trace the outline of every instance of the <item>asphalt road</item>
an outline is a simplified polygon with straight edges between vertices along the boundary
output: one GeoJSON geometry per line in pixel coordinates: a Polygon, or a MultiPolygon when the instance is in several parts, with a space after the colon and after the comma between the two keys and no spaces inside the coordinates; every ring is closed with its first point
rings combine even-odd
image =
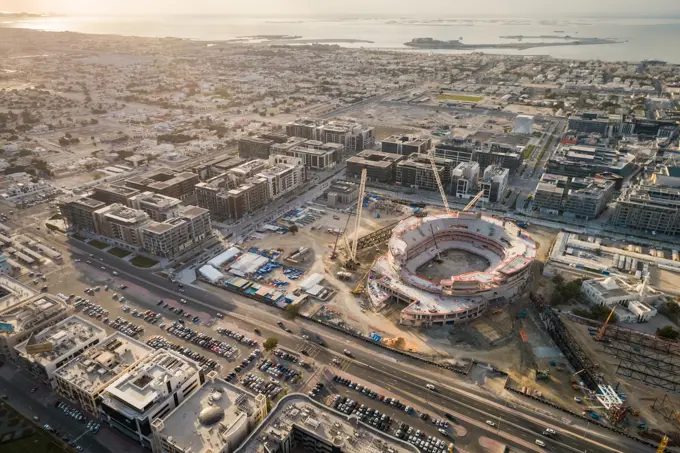
{"type": "MultiPolygon", "coordinates": [[[[283,346],[296,350],[303,341],[300,335],[321,336],[329,346],[320,350],[314,359],[324,363],[330,363],[334,357],[342,357],[342,350],[349,347],[356,356],[347,371],[380,386],[392,381],[403,391],[423,397],[425,393],[425,384],[431,382],[421,376],[431,375],[430,380],[445,377],[439,368],[426,365],[421,362],[394,354],[302,319],[284,322],[293,332],[292,336],[275,325],[281,318],[280,310],[224,291],[222,296],[196,288],[186,286],[184,295],[178,296],[176,285],[167,280],[136,268],[103,252],[92,249],[92,253],[103,258],[104,264],[108,269],[117,268],[121,274],[120,278],[153,291],[160,298],[173,300],[182,297],[188,300],[188,307],[199,311],[210,312],[210,307],[238,320],[240,326],[251,331],[257,326],[263,333],[263,337],[275,335],[283,346]]],[[[475,393],[466,388],[462,391],[441,386],[436,398],[450,407],[483,423],[487,420],[500,417],[505,423],[500,430],[535,440],[544,428],[550,426],[563,433],[558,441],[540,437],[555,451],[622,452],[638,452],[649,451],[640,444],[613,435],[608,431],[591,425],[587,439],[583,440],[584,428],[536,413],[528,413],[522,408],[513,409],[505,407],[503,401],[491,399],[487,394],[475,393]],[[609,448],[592,444],[591,439],[596,440],[609,448]]],[[[91,248],[75,240],[70,240],[72,246],[89,252],[91,248]]],[[[157,300],[153,298],[145,308],[153,309],[157,300]]],[[[83,259],[88,256],[80,255],[83,259]]]]}

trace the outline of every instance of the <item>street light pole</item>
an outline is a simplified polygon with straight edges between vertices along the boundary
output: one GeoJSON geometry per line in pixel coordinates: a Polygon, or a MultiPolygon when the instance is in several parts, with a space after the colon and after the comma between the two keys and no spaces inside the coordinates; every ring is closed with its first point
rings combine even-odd
{"type": "Polygon", "coordinates": [[[499,414],[498,419],[497,433],[498,435],[500,431],[500,427],[502,419],[502,418],[501,414],[499,414]]]}
{"type": "Polygon", "coordinates": [[[585,439],[586,437],[589,424],[589,421],[586,421],[586,425],[584,429],[584,433],[583,438],[585,439]]]}

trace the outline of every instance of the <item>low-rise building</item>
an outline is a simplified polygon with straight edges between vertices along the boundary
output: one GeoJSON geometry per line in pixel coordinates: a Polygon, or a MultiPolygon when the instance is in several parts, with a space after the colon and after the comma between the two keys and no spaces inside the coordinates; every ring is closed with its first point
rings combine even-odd
{"type": "Polygon", "coordinates": [[[98,416],[99,410],[99,396],[110,383],[152,353],[152,348],[117,331],[97,345],[87,350],[57,370],[55,376],[57,393],[75,403],[94,416],[98,416]]]}
{"type": "Polygon", "coordinates": [[[270,154],[270,148],[275,143],[274,140],[257,137],[241,137],[238,141],[238,149],[239,157],[249,159],[268,159],[270,154]]]}
{"type": "Polygon", "coordinates": [[[204,244],[212,235],[211,220],[209,210],[195,206],[185,206],[176,210],[173,217],[161,222],[151,221],[142,228],[142,244],[145,251],[154,255],[169,259],[174,259],[204,244]]]}
{"type": "Polygon", "coordinates": [[[335,453],[370,452],[375,451],[395,453],[419,453],[418,449],[414,446],[364,423],[355,417],[345,415],[304,395],[293,393],[283,397],[264,420],[235,452],[240,453],[290,453],[294,452],[315,453],[335,453]]]}
{"type": "Polygon", "coordinates": [[[501,201],[507,187],[510,172],[509,169],[494,165],[490,165],[485,169],[479,190],[484,192],[480,200],[493,203],[497,203],[501,201]]]}
{"type": "Polygon", "coordinates": [[[148,215],[151,220],[158,222],[162,222],[170,218],[174,217],[177,210],[181,203],[179,199],[158,194],[151,192],[145,192],[132,196],[128,201],[128,206],[134,209],[143,211],[148,215]]]}
{"type": "Polygon", "coordinates": [[[612,224],[619,227],[623,227],[655,234],[676,235],[680,234],[680,188],[659,186],[647,184],[626,189],[617,200],[615,212],[611,219],[612,224]]]}
{"type": "Polygon", "coordinates": [[[391,184],[395,181],[397,164],[406,157],[398,154],[394,154],[378,151],[367,150],[359,153],[355,156],[350,157],[347,161],[347,165],[346,172],[349,177],[360,178],[363,169],[367,168],[367,180],[387,184],[391,184]]]}
{"type": "Polygon", "coordinates": [[[570,145],[566,146],[560,145],[547,162],[546,167],[546,172],[559,175],[579,177],[593,176],[600,173],[606,172],[610,172],[624,177],[631,174],[635,166],[634,162],[635,158],[632,154],[612,149],[604,146],[570,145]]]}
{"type": "MultiPolygon", "coordinates": [[[[396,168],[396,178],[395,183],[403,187],[420,188],[430,190],[438,190],[438,187],[433,168],[428,155],[424,154],[412,154],[408,158],[397,163],[396,168]]],[[[435,160],[436,170],[440,180],[445,190],[449,187],[452,167],[452,161],[444,158],[436,157],[435,160]]]]}
{"type": "Polygon", "coordinates": [[[324,143],[320,141],[307,140],[299,145],[291,148],[285,151],[285,155],[299,158],[307,168],[314,170],[325,170],[333,168],[341,159],[343,148],[342,144],[332,143],[324,143]]]}
{"type": "Polygon", "coordinates": [[[381,141],[381,148],[382,152],[387,153],[409,156],[414,153],[426,154],[432,146],[432,142],[431,138],[418,136],[419,135],[406,135],[398,134],[389,137],[381,141]]]}
{"type": "Polygon", "coordinates": [[[585,280],[582,284],[581,291],[588,301],[595,304],[612,308],[617,305],[616,315],[618,319],[624,322],[644,322],[648,321],[657,314],[657,310],[644,302],[644,289],[645,283],[643,283],[640,291],[638,292],[622,287],[612,276],[602,279],[585,280]]]}
{"type": "Polygon", "coordinates": [[[434,155],[437,157],[443,157],[452,160],[454,165],[470,162],[473,160],[473,155],[475,151],[475,145],[463,138],[450,138],[435,145],[434,155]]]}
{"type": "Polygon", "coordinates": [[[106,207],[106,203],[89,197],[81,197],[70,200],[62,201],[59,204],[60,213],[70,228],[77,230],[92,232],[96,232],[94,213],[106,207]]]}
{"type": "Polygon", "coordinates": [[[93,192],[90,196],[90,198],[100,201],[107,205],[118,203],[124,205],[128,205],[129,199],[140,193],[140,191],[133,188],[120,185],[102,184],[101,185],[95,186],[93,192]]]}
{"type": "Polygon", "coordinates": [[[602,213],[613,196],[615,188],[615,181],[604,178],[578,178],[544,173],[534,191],[532,205],[534,210],[553,215],[563,215],[586,219],[594,219],[602,213]]]}
{"type": "Polygon", "coordinates": [[[58,298],[48,294],[40,294],[7,306],[0,309],[0,353],[6,358],[16,361],[18,357],[15,349],[16,345],[25,341],[34,333],[41,331],[61,321],[73,313],[73,308],[58,298]]]}
{"type": "Polygon", "coordinates": [[[268,181],[269,197],[271,200],[275,200],[300,187],[306,181],[306,169],[302,162],[302,159],[289,156],[283,156],[271,155],[269,161],[270,167],[258,173],[258,176],[264,178],[268,181]]]}
{"type": "Polygon", "coordinates": [[[72,359],[82,353],[87,349],[96,345],[107,337],[104,329],[78,316],[74,315],[62,320],[56,324],[32,335],[26,340],[16,345],[15,350],[19,364],[39,379],[54,386],[54,377],[57,370],[72,359]]]}
{"type": "Polygon", "coordinates": [[[100,412],[101,420],[148,448],[152,446],[152,421],[158,418],[162,419],[171,412],[204,383],[205,379],[199,364],[173,351],[162,349],[147,356],[135,366],[125,372],[104,389],[100,396],[101,400],[100,412]]]}
{"type": "Polygon", "coordinates": [[[479,175],[480,170],[478,162],[462,162],[457,165],[452,172],[451,177],[450,193],[458,198],[465,198],[474,197],[478,193],[479,175]]]}
{"type": "Polygon", "coordinates": [[[142,230],[149,222],[149,216],[143,211],[130,208],[120,204],[116,203],[97,210],[93,214],[96,233],[118,242],[119,244],[137,248],[141,247],[143,243],[142,234],[142,230]]]}
{"type": "Polygon", "coordinates": [[[359,186],[358,184],[350,181],[333,180],[326,194],[326,201],[328,206],[334,208],[341,207],[345,207],[350,205],[358,200],[359,186]]]}
{"type": "Polygon", "coordinates": [[[179,406],[163,417],[156,418],[152,423],[153,438],[152,449],[153,453],[231,453],[237,448],[265,417],[267,413],[266,397],[262,394],[254,395],[219,378],[217,372],[211,371],[202,387],[186,398],[179,406]]]}
{"type": "Polygon", "coordinates": [[[298,137],[306,139],[319,141],[323,143],[333,143],[341,145],[341,149],[345,152],[358,152],[371,147],[375,144],[375,133],[373,127],[367,126],[351,121],[343,121],[333,120],[325,122],[304,118],[291,122],[286,125],[286,132],[289,137],[298,137]]]}
{"type": "Polygon", "coordinates": [[[197,174],[189,172],[176,173],[166,168],[162,168],[157,170],[129,178],[125,182],[126,186],[142,191],[149,191],[174,198],[185,199],[193,195],[195,185],[199,182],[199,178],[197,174]]]}

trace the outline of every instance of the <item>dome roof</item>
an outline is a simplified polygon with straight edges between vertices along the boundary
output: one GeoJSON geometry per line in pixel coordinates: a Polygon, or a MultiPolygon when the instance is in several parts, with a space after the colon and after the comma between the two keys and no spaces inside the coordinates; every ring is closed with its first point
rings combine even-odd
{"type": "Polygon", "coordinates": [[[211,426],[220,422],[224,417],[224,412],[222,408],[215,406],[208,406],[201,410],[198,418],[200,423],[205,426],[211,426]]]}

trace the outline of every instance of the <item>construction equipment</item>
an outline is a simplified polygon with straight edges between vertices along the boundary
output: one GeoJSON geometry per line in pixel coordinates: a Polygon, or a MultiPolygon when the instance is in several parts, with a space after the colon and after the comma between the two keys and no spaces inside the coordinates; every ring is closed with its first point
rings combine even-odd
{"type": "Polygon", "coordinates": [[[601,341],[606,331],[607,326],[615,311],[618,305],[614,305],[614,306],[611,310],[605,322],[594,339],[597,341],[601,341]]]}
{"type": "Polygon", "coordinates": [[[354,233],[354,239],[351,245],[350,255],[346,263],[345,267],[352,269],[356,268],[357,264],[356,256],[357,250],[357,246],[359,238],[362,208],[365,196],[365,190],[367,175],[367,168],[362,169],[356,214],[356,219],[354,233]]]}
{"type": "Polygon", "coordinates": [[[668,435],[667,437],[665,434],[660,442],[656,453],[664,453],[664,452],[669,441],[668,435]]]}
{"type": "Polygon", "coordinates": [[[462,212],[466,212],[470,209],[474,207],[479,200],[484,194],[484,191],[480,191],[468,204],[462,211],[462,212]]]}
{"type": "Polygon", "coordinates": [[[361,277],[356,286],[352,291],[352,293],[356,295],[361,294],[365,291],[369,275],[371,271],[377,260],[377,258],[376,257],[368,268],[365,274],[361,277]]]}
{"type": "Polygon", "coordinates": [[[450,214],[450,209],[448,203],[447,197],[442,184],[437,168],[435,160],[434,151],[433,147],[428,153],[428,154],[436,182],[441,195],[446,214],[450,214]]]}
{"type": "Polygon", "coordinates": [[[337,245],[341,235],[346,238],[346,234],[348,225],[351,218],[351,212],[350,212],[347,219],[346,223],[342,232],[341,232],[337,235],[336,240],[334,244],[333,250],[330,257],[331,261],[337,257],[337,245]]]}

